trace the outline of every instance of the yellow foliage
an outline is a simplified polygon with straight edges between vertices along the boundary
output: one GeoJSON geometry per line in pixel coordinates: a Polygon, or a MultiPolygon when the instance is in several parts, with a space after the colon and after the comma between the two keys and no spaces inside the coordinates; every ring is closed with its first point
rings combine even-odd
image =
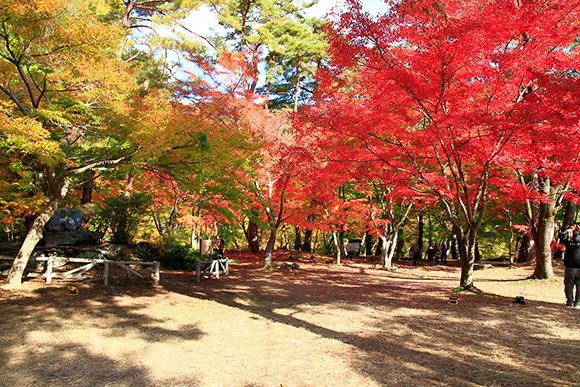
{"type": "Polygon", "coordinates": [[[4,52],[0,48],[0,83],[4,92],[0,94],[0,109],[12,116],[29,117],[16,121],[3,116],[1,121],[7,123],[0,130],[6,136],[9,147],[38,155],[43,162],[51,163],[62,157],[56,138],[66,138],[71,133],[90,128],[91,133],[106,132],[107,136],[114,134],[107,125],[113,116],[127,114],[127,99],[137,88],[132,73],[118,56],[125,32],[119,24],[100,23],[95,12],[106,12],[109,7],[106,0],[0,0],[0,8],[8,17],[5,26],[6,35],[2,37],[5,45],[10,41],[11,50],[4,52]],[[50,138],[48,129],[62,132],[50,138]],[[29,141],[23,134],[27,129],[32,135],[29,141]]]}
{"type": "Polygon", "coordinates": [[[49,164],[54,164],[62,159],[63,155],[58,142],[51,139],[51,133],[47,130],[37,121],[28,117],[20,118],[11,118],[5,115],[0,114],[0,124],[3,134],[6,138],[4,142],[9,150],[17,150],[23,153],[36,155],[42,162],[49,164]]]}
{"type": "MultiPolygon", "coordinates": [[[[107,14],[111,9],[111,7],[109,3],[105,0],[92,0],[88,1],[88,3],[90,7],[91,6],[96,14],[101,15],[107,14]]],[[[81,1],[87,2],[86,0],[78,0],[81,1]]]]}
{"type": "Polygon", "coordinates": [[[0,0],[0,7],[4,10],[8,9],[12,15],[19,17],[23,17],[35,14],[49,14],[59,10],[63,9],[67,1],[65,0],[0,0]]]}

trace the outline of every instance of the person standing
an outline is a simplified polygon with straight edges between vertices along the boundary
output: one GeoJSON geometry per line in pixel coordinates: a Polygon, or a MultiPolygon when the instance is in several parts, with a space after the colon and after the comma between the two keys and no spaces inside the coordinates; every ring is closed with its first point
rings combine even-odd
{"type": "Polygon", "coordinates": [[[435,265],[439,262],[436,262],[436,256],[438,252],[438,251],[431,243],[426,253],[427,255],[427,259],[433,263],[435,265]]]}
{"type": "Polygon", "coordinates": [[[572,225],[572,226],[560,234],[558,239],[561,244],[565,246],[564,257],[565,273],[564,280],[566,300],[566,306],[571,307],[580,308],[580,225],[572,225]]]}
{"type": "Polygon", "coordinates": [[[225,246],[225,242],[223,238],[220,238],[219,241],[217,252],[219,256],[223,257],[224,255],[225,246]]]}
{"type": "Polygon", "coordinates": [[[225,243],[224,239],[217,236],[214,242],[213,243],[213,250],[219,258],[223,258],[224,251],[225,247],[225,243]]]}
{"type": "Polygon", "coordinates": [[[441,261],[443,265],[446,265],[447,261],[447,257],[448,251],[447,245],[444,243],[443,243],[440,250],[441,254],[441,261]]]}
{"type": "Polygon", "coordinates": [[[421,255],[421,250],[417,244],[413,244],[411,248],[410,254],[413,262],[413,265],[417,265],[418,261],[420,258],[422,254],[421,255]]]}
{"type": "Polygon", "coordinates": [[[436,250],[435,252],[434,261],[434,265],[439,265],[441,261],[441,251],[438,249],[434,249],[436,250]]]}

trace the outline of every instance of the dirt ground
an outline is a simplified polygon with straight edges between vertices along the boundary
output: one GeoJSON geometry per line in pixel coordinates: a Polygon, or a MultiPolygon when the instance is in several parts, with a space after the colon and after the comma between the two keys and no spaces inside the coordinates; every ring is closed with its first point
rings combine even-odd
{"type": "Polygon", "coordinates": [[[194,273],[162,272],[160,286],[119,280],[106,288],[99,282],[77,282],[79,295],[67,295],[66,282],[59,281],[48,285],[39,279],[26,281],[21,292],[0,291],[0,386],[111,386],[290,387],[313,386],[580,386],[580,310],[565,308],[564,303],[561,262],[555,263],[555,279],[548,281],[529,280],[533,265],[516,265],[513,269],[502,263],[474,273],[478,292],[455,293],[460,273],[456,262],[444,266],[410,265],[409,261],[396,262],[398,270],[387,272],[373,267],[376,262],[348,261],[342,266],[328,264],[323,257],[297,259],[296,253],[277,251],[275,260],[299,262],[299,270],[263,270],[260,255],[231,254],[240,263],[231,265],[231,275],[194,282],[194,273]],[[525,297],[525,304],[515,303],[515,296],[525,297]],[[450,303],[449,296],[459,296],[458,304],[450,303]]]}

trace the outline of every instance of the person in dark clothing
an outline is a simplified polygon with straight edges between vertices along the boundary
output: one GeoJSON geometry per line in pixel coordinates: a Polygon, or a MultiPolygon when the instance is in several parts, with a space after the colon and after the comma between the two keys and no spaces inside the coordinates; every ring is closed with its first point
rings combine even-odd
{"type": "Polygon", "coordinates": [[[417,244],[413,244],[412,248],[411,246],[410,254],[413,261],[413,265],[417,265],[419,258],[420,260],[421,254],[421,250],[418,246],[417,244]]]}
{"type": "Polygon", "coordinates": [[[430,245],[429,248],[426,253],[429,261],[433,262],[433,264],[437,264],[439,262],[436,262],[436,255],[438,251],[438,250],[433,247],[435,246],[430,245]]]}
{"type": "Polygon", "coordinates": [[[224,253],[225,246],[225,242],[224,239],[220,239],[220,241],[218,247],[218,254],[223,257],[224,253]]]}
{"type": "Polygon", "coordinates": [[[447,261],[447,259],[448,249],[446,244],[442,244],[440,252],[441,254],[441,261],[443,265],[446,265],[447,261]]]}
{"type": "Polygon", "coordinates": [[[441,251],[439,249],[435,249],[434,263],[435,265],[439,265],[441,261],[441,251]]]}
{"type": "Polygon", "coordinates": [[[559,235],[559,243],[565,246],[564,259],[565,271],[564,282],[565,288],[566,302],[566,306],[580,308],[580,227],[577,225],[573,225],[559,235]]]}
{"type": "Polygon", "coordinates": [[[224,253],[225,246],[225,242],[223,238],[217,238],[216,243],[217,246],[215,247],[214,248],[215,253],[219,256],[217,257],[223,257],[224,253]]]}

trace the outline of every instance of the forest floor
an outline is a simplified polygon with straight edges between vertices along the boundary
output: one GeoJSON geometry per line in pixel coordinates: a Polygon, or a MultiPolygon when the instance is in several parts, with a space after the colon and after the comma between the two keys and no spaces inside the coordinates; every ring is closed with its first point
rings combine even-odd
{"type": "Polygon", "coordinates": [[[99,282],[77,282],[79,295],[67,295],[66,282],[58,281],[48,285],[39,279],[25,281],[22,291],[0,291],[0,386],[135,386],[266,387],[335,386],[580,386],[580,310],[564,307],[561,261],[555,263],[555,279],[546,281],[528,279],[533,271],[533,264],[510,265],[492,262],[493,267],[475,271],[475,283],[479,291],[455,293],[461,272],[456,261],[437,267],[425,262],[413,267],[409,261],[396,262],[397,271],[384,271],[373,267],[377,262],[354,260],[339,266],[328,263],[329,257],[298,257],[296,252],[276,251],[275,260],[299,262],[299,270],[262,269],[262,255],[245,253],[229,255],[240,263],[231,265],[231,275],[195,282],[194,273],[162,271],[160,286],[119,280],[106,287],[99,282]],[[517,296],[525,297],[525,304],[514,302],[517,296]],[[458,304],[450,303],[449,296],[458,296],[458,304]]]}

